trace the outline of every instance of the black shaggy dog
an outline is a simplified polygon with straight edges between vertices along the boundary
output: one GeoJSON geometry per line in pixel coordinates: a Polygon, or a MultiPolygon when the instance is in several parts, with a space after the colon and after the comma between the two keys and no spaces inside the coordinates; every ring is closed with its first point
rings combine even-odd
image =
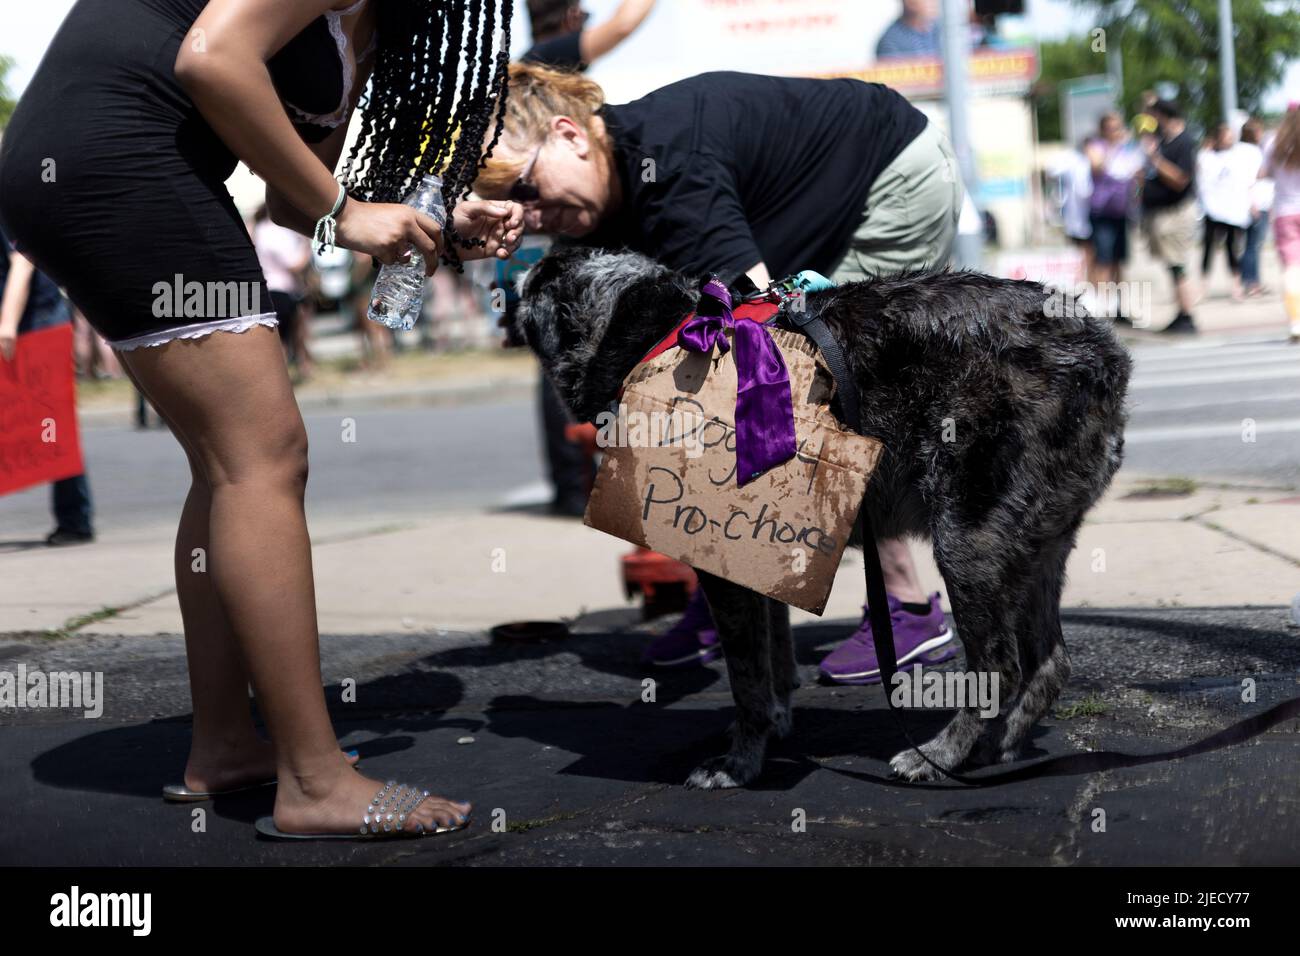
{"type": "MultiPolygon", "coordinates": [[[[1071,670],[1058,615],[1066,562],[1086,512],[1100,498],[1121,462],[1130,359],[1108,324],[1038,283],[1000,279],[974,273],[935,271],[853,283],[808,295],[803,307],[822,316],[842,345],[860,394],[864,432],[882,441],[885,451],[866,495],[874,532],[882,537],[917,536],[930,538],[971,671],[998,674],[1003,709],[996,718],[980,719],[976,705],[960,710],[945,728],[921,748],[939,766],[954,770],[968,760],[1011,762],[1030,729],[1055,702],[1071,670]]],[[[699,282],[634,253],[568,248],[551,253],[526,278],[517,324],[575,417],[588,422],[611,405],[627,373],[696,306],[699,282]]],[[[790,697],[797,684],[787,606],[701,571],[701,582],[720,633],[737,708],[730,751],[693,770],[687,785],[700,788],[745,786],[760,773],[769,734],[786,735],[791,726],[790,697]]],[[[912,781],[939,776],[914,750],[904,750],[890,760],[894,772],[912,781]]]]}

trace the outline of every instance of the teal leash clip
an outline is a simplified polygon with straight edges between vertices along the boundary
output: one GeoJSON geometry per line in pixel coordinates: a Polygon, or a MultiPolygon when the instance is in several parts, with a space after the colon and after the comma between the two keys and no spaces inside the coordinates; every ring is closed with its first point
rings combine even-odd
{"type": "Polygon", "coordinates": [[[810,270],[803,270],[796,274],[770,283],[766,289],[743,296],[737,296],[737,301],[744,303],[759,301],[775,302],[783,306],[791,299],[815,292],[830,290],[836,288],[836,283],[817,272],[810,270]]]}
{"type": "Polygon", "coordinates": [[[804,270],[796,274],[772,283],[767,294],[777,300],[784,311],[792,300],[801,299],[809,293],[830,290],[836,288],[836,283],[817,272],[810,270],[804,270]]]}
{"type": "Polygon", "coordinates": [[[791,292],[800,291],[805,293],[828,290],[837,287],[834,282],[817,272],[810,270],[803,270],[791,278],[784,280],[782,284],[787,286],[791,292]]]}

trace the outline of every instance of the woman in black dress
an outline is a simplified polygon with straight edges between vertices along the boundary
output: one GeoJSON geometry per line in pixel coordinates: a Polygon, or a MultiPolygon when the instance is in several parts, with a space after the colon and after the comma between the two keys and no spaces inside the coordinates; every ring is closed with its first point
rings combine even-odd
{"type": "Polygon", "coordinates": [[[267,183],[267,201],[277,222],[392,264],[418,249],[431,274],[440,258],[507,256],[520,239],[521,209],[514,203],[461,202],[490,143],[505,91],[510,1],[486,0],[77,0],[13,115],[0,150],[0,220],[17,247],[68,292],[170,426],[188,456],[193,478],[176,539],[176,580],[185,630],[194,712],[193,740],[182,786],[168,789],[187,800],[278,779],[274,817],[258,824],[268,834],[373,835],[434,832],[463,825],[470,806],[364,778],[338,749],[321,688],[310,544],[303,510],[308,445],[274,326],[276,317],[251,243],[224,183],[240,158],[267,183]],[[449,214],[447,242],[435,221],[399,203],[413,182],[430,171],[441,171],[449,214]],[[370,82],[359,140],[335,180],[350,116],[370,82]],[[257,736],[247,705],[251,682],[272,743],[257,736]]]}

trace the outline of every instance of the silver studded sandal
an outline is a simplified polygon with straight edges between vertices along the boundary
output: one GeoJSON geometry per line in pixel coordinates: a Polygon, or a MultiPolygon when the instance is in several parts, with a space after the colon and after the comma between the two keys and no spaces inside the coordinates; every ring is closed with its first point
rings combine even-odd
{"type": "Polygon", "coordinates": [[[405,830],[407,817],[430,795],[430,791],[389,780],[371,801],[356,831],[349,833],[287,833],[276,827],[271,816],[259,818],[255,824],[255,830],[262,837],[279,840],[351,840],[409,838],[417,838],[459,830],[468,825],[468,818],[458,825],[448,827],[438,826],[427,828],[419,823],[414,831],[405,830]]]}
{"type": "Polygon", "coordinates": [[[278,781],[274,778],[238,787],[211,791],[198,791],[190,789],[183,784],[171,784],[164,786],[162,793],[163,799],[168,802],[179,803],[190,803],[203,802],[217,797],[240,793],[273,785],[278,781]]]}

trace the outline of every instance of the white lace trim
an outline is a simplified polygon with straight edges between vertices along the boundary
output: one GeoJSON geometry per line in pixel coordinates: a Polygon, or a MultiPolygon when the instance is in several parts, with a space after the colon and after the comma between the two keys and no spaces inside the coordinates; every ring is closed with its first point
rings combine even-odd
{"type": "MultiPolygon", "coordinates": [[[[334,128],[341,126],[349,118],[352,87],[355,81],[355,66],[347,54],[349,39],[341,24],[342,18],[353,14],[365,4],[366,0],[358,0],[354,4],[342,11],[326,11],[325,15],[329,30],[335,41],[341,62],[343,77],[343,94],[339,108],[329,114],[314,114],[306,112],[286,101],[286,105],[297,117],[299,121],[334,128]]],[[[377,30],[372,32],[371,40],[365,51],[357,57],[357,64],[363,62],[377,47],[377,30]]]]}
{"type": "Polygon", "coordinates": [[[188,325],[115,341],[108,341],[108,345],[116,350],[127,351],[142,347],[156,347],[176,339],[192,339],[205,336],[215,331],[243,332],[257,325],[276,327],[279,323],[275,312],[270,312],[249,316],[218,320],[188,325]]]}

